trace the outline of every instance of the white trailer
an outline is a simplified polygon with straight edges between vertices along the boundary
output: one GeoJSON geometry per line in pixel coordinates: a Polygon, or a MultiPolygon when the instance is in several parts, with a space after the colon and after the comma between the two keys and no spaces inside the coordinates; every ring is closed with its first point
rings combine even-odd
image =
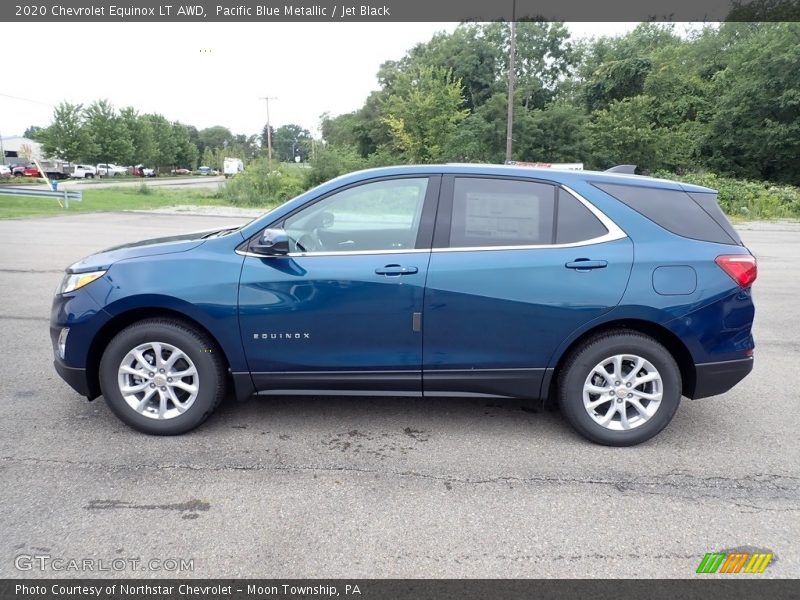
{"type": "Polygon", "coordinates": [[[239,173],[244,171],[244,167],[242,159],[226,157],[223,163],[223,173],[226,178],[232,177],[239,173]]]}

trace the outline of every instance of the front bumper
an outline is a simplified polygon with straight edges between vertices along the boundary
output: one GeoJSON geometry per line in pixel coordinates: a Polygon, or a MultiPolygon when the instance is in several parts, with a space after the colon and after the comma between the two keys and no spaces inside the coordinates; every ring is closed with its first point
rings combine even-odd
{"type": "Polygon", "coordinates": [[[76,391],[90,400],[100,395],[96,372],[92,372],[89,356],[92,342],[97,338],[98,333],[111,317],[103,311],[87,292],[83,288],[75,292],[55,296],[52,304],[50,324],[50,336],[53,350],[55,371],[76,391]],[[63,359],[59,350],[59,335],[64,328],[69,328],[63,359]]]}
{"type": "Polygon", "coordinates": [[[731,389],[751,372],[753,367],[753,358],[749,357],[744,359],[720,362],[696,364],[695,369],[696,379],[693,393],[689,397],[697,399],[723,394],[731,389]]]}
{"type": "Polygon", "coordinates": [[[92,393],[87,374],[86,369],[67,366],[59,357],[54,360],[54,366],[56,371],[62,379],[72,387],[75,391],[91,400],[95,398],[97,394],[92,393]]]}

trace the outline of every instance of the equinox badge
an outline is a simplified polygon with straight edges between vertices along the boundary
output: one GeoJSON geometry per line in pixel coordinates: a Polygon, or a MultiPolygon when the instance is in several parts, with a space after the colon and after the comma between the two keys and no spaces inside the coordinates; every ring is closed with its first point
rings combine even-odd
{"type": "Polygon", "coordinates": [[[287,333],[253,333],[253,339],[270,340],[275,340],[282,339],[289,340],[310,339],[310,333],[300,332],[291,332],[287,333]]]}

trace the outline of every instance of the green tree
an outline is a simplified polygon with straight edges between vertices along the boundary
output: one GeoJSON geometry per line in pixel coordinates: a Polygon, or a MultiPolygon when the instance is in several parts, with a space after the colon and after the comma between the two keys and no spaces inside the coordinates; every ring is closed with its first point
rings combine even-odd
{"type": "Polygon", "coordinates": [[[186,167],[193,169],[197,166],[197,162],[199,153],[197,148],[191,139],[189,128],[181,123],[176,122],[172,124],[172,136],[176,145],[175,167],[186,167]]]}
{"type": "Polygon", "coordinates": [[[221,126],[214,126],[199,131],[198,136],[199,140],[198,149],[202,154],[207,147],[213,150],[226,148],[233,143],[234,136],[228,128],[221,126]]]}
{"type": "Polygon", "coordinates": [[[44,155],[70,161],[80,161],[87,157],[87,150],[90,140],[83,123],[83,106],[79,104],[73,104],[66,102],[62,102],[55,107],[52,124],[43,130],[40,134],[40,138],[44,155]]]}
{"type": "Polygon", "coordinates": [[[642,23],[626,35],[617,37],[601,37],[586,44],[582,49],[583,60],[578,70],[579,76],[583,82],[583,95],[586,106],[590,112],[607,108],[613,102],[638,95],[643,92],[646,79],[653,69],[654,55],[665,48],[683,44],[681,38],[674,33],[674,26],[649,23],[642,23]]]}
{"type": "Polygon", "coordinates": [[[527,111],[520,111],[519,118],[515,124],[515,134],[516,143],[514,147],[515,159],[534,162],[586,162],[590,156],[590,149],[588,131],[588,118],[581,108],[564,104],[555,104],[545,108],[527,111]]]}
{"type": "MultiPolygon", "coordinates": [[[[569,31],[563,23],[555,22],[524,21],[516,24],[516,44],[515,75],[516,81],[515,98],[527,109],[542,108],[556,96],[559,86],[575,67],[578,54],[569,39],[569,31]]],[[[484,25],[485,34],[494,46],[501,50],[499,85],[504,86],[507,80],[510,28],[507,23],[490,23],[484,25]]]]}
{"type": "Polygon", "coordinates": [[[100,100],[94,102],[85,109],[84,118],[85,128],[89,141],[84,153],[85,159],[93,163],[112,163],[123,162],[134,154],[133,142],[128,130],[112,105],[106,100],[100,100]]]}
{"type": "Polygon", "coordinates": [[[273,140],[273,148],[279,159],[284,162],[294,162],[294,157],[299,155],[303,162],[307,161],[310,153],[311,143],[312,138],[309,131],[295,124],[287,124],[276,129],[273,140]]]}
{"type": "Polygon", "coordinates": [[[454,80],[461,81],[465,107],[472,111],[487,101],[497,89],[505,67],[506,55],[504,45],[487,36],[487,24],[462,23],[450,34],[443,32],[435,34],[429,42],[418,45],[408,52],[407,57],[398,63],[386,63],[387,67],[391,66],[395,69],[386,68],[379,79],[390,85],[393,77],[401,71],[416,66],[438,66],[451,70],[454,80]]]}
{"type": "Polygon", "coordinates": [[[33,140],[37,140],[37,136],[41,134],[44,128],[39,126],[32,125],[25,129],[22,137],[28,138],[33,140]]]}
{"type": "Polygon", "coordinates": [[[413,71],[405,72],[398,76],[393,87],[393,92],[384,102],[384,120],[391,132],[392,146],[404,160],[415,163],[435,162],[442,159],[448,138],[454,134],[458,125],[467,115],[469,111],[460,107],[464,104],[460,82],[453,79],[451,72],[442,68],[430,67],[421,67],[413,71]]]}
{"type": "Polygon", "coordinates": [[[447,161],[502,163],[505,157],[507,98],[506,92],[497,92],[471,114],[458,124],[455,130],[446,141],[442,159],[447,161]]]}
{"type": "Polygon", "coordinates": [[[732,46],[726,68],[717,73],[713,81],[713,94],[716,99],[709,131],[702,143],[701,153],[711,167],[722,172],[750,178],[763,178],[781,182],[800,183],[800,23],[765,23],[751,28],[747,36],[732,46]]]}
{"type": "Polygon", "coordinates": [[[163,116],[159,114],[148,114],[143,117],[147,122],[152,133],[153,145],[153,152],[149,158],[152,165],[159,170],[165,167],[175,165],[179,150],[178,142],[175,138],[172,124],[163,116]]]}
{"type": "Polygon", "coordinates": [[[119,118],[121,122],[132,142],[132,151],[130,155],[120,158],[120,162],[125,165],[142,164],[155,164],[156,150],[152,127],[149,119],[143,117],[132,107],[125,107],[119,111],[119,118]]]}
{"type": "Polygon", "coordinates": [[[654,127],[649,117],[653,107],[653,99],[647,96],[637,96],[614,102],[606,109],[598,111],[593,115],[594,120],[589,126],[593,165],[603,169],[619,164],[634,164],[646,170],[653,170],[662,166],[662,152],[666,142],[663,135],[665,130],[659,130],[654,127]]]}
{"type": "Polygon", "coordinates": [[[328,112],[321,115],[320,122],[320,129],[323,140],[328,144],[339,147],[347,146],[360,148],[360,138],[359,131],[361,126],[361,122],[357,111],[332,117],[328,112]]]}

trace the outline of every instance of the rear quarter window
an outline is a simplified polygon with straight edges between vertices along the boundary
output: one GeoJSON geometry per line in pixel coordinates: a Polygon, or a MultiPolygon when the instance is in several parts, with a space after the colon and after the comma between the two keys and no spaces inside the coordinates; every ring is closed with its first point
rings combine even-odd
{"type": "Polygon", "coordinates": [[[740,238],[717,205],[715,194],[703,194],[699,201],[685,191],[638,186],[602,183],[593,183],[594,186],[612,196],[663,228],[677,235],[692,239],[724,244],[741,244],[740,238]]]}
{"type": "Polygon", "coordinates": [[[558,197],[556,224],[557,222],[555,244],[575,243],[595,239],[607,234],[608,230],[590,210],[572,195],[560,189],[558,197]]]}

